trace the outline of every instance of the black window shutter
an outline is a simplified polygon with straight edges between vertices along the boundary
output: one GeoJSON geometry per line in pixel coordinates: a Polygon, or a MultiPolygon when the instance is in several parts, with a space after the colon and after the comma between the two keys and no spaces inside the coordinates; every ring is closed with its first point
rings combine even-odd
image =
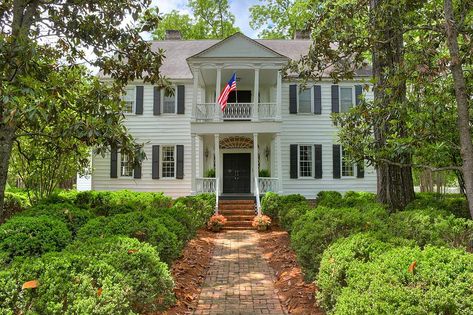
{"type": "Polygon", "coordinates": [[[183,85],[178,85],[177,88],[177,114],[184,114],[185,112],[185,86],[183,85]]]}
{"type": "Polygon", "coordinates": [[[297,114],[297,85],[294,84],[289,86],[289,110],[290,114],[297,114]]]}
{"type": "Polygon", "coordinates": [[[319,85],[315,85],[314,88],[314,114],[320,115],[322,110],[322,101],[321,90],[321,86],[319,85]]]}
{"type": "Polygon", "coordinates": [[[364,178],[364,162],[360,162],[358,163],[357,164],[357,178],[364,178]]]}
{"type": "Polygon", "coordinates": [[[340,147],[341,149],[340,145],[336,144],[334,144],[333,147],[333,178],[341,178],[341,164],[340,147]]]}
{"type": "Polygon", "coordinates": [[[136,86],[136,103],[135,114],[139,114],[139,115],[143,114],[143,103],[144,91],[144,87],[142,86],[136,86]]]}
{"type": "Polygon", "coordinates": [[[177,145],[176,148],[176,156],[177,154],[176,160],[177,164],[176,173],[176,178],[179,179],[183,179],[184,177],[184,146],[182,145],[177,145]]]}
{"type": "Polygon", "coordinates": [[[355,104],[357,105],[361,102],[360,98],[362,94],[362,86],[360,85],[355,85],[355,104]]]}
{"type": "Polygon", "coordinates": [[[160,115],[161,113],[161,91],[158,87],[154,87],[153,92],[153,115],[160,115]]]}
{"type": "Polygon", "coordinates": [[[339,86],[337,85],[332,85],[331,88],[332,107],[332,113],[339,113],[339,86]]]}
{"type": "Polygon", "coordinates": [[[314,170],[315,170],[314,174],[314,178],[318,179],[322,178],[322,145],[320,144],[315,144],[314,147],[314,153],[315,161],[314,170]]]}
{"type": "Polygon", "coordinates": [[[298,145],[296,144],[291,144],[290,147],[290,178],[298,178],[298,145]]]}
{"type": "Polygon", "coordinates": [[[113,178],[117,178],[118,163],[118,151],[116,147],[112,146],[111,150],[111,154],[110,173],[110,177],[113,178]]]}
{"type": "MultiPolygon", "coordinates": [[[[136,179],[140,179],[142,175],[142,167],[141,162],[136,162],[134,166],[134,178],[136,179]]],[[[138,149],[136,153],[137,155],[139,154],[139,150],[138,149]]]]}
{"type": "Polygon", "coordinates": [[[159,179],[159,167],[160,161],[159,163],[160,157],[160,146],[158,145],[153,145],[152,148],[152,179],[159,179]]]}

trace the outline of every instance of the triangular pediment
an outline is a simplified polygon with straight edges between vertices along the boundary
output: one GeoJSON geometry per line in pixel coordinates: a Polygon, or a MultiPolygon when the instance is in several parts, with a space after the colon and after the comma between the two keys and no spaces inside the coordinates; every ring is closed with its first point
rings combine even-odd
{"type": "Polygon", "coordinates": [[[280,54],[258,42],[248,37],[241,33],[237,33],[221,41],[197,54],[188,59],[201,58],[288,58],[280,54]]]}

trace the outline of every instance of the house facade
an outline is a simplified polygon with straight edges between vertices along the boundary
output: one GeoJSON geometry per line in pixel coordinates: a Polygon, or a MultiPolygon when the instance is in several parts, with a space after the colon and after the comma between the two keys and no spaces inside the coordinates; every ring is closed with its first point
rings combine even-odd
{"type": "Polygon", "coordinates": [[[368,99],[374,96],[361,88],[362,81],[370,78],[370,71],[361,71],[356,80],[335,84],[328,78],[302,86],[296,76],[283,77],[281,70],[292,60],[296,60],[308,52],[311,40],[253,40],[239,33],[223,40],[168,40],[152,42],[153,48],[165,50],[166,59],[160,71],[172,82],[174,94],[139,82],[129,85],[124,96],[127,107],[125,124],[131,133],[144,147],[147,158],[138,166],[133,166],[129,158],[115,149],[105,157],[94,156],[91,188],[95,190],[115,190],[124,189],[160,192],[175,197],[204,192],[216,192],[220,195],[257,195],[269,191],[285,194],[298,193],[313,199],[320,190],[350,191],[376,191],[376,174],[372,168],[347,162],[342,146],[338,145],[337,130],[330,117],[333,112],[343,112],[356,105],[361,94],[368,99]],[[234,72],[237,77],[237,91],[230,94],[227,106],[223,112],[216,100],[234,72]]]}

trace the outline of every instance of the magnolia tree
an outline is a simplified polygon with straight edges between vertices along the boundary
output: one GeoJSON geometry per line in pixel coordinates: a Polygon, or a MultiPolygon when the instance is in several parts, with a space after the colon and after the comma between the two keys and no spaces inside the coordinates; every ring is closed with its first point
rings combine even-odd
{"type": "Polygon", "coordinates": [[[126,153],[134,154],[136,162],[143,154],[135,154],[137,145],[122,124],[122,104],[119,97],[125,85],[131,80],[140,80],[163,86],[168,84],[158,71],[164,58],[161,51],[153,52],[147,42],[139,34],[155,27],[159,20],[154,15],[144,9],[150,5],[150,0],[85,1],[45,0],[5,0],[0,6],[0,217],[2,217],[4,193],[10,159],[14,145],[21,157],[33,167],[49,154],[53,155],[67,153],[80,164],[85,163],[83,157],[84,146],[95,148],[96,153],[103,154],[112,146],[118,146],[126,153]],[[87,62],[100,70],[102,74],[111,78],[110,83],[105,84],[93,77],[80,65],[87,62]],[[32,156],[34,146],[42,146],[46,151],[36,157],[32,156]],[[91,60],[85,52],[92,52],[95,57],[91,60]],[[139,16],[143,16],[140,23],[133,23],[139,16]]]}

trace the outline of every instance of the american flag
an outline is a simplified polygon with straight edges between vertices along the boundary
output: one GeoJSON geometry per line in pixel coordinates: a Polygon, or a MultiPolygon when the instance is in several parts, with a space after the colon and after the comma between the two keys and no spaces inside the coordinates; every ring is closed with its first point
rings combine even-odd
{"type": "Polygon", "coordinates": [[[224,111],[226,107],[227,103],[228,97],[231,91],[236,90],[236,73],[233,73],[232,77],[231,78],[228,82],[228,83],[224,89],[221,93],[218,99],[218,104],[220,104],[222,112],[223,111],[224,111]]]}

